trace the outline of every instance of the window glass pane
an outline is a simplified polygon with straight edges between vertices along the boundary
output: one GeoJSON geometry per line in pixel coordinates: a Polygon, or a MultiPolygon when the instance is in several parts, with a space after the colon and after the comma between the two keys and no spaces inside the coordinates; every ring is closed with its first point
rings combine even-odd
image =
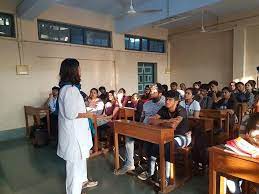
{"type": "Polygon", "coordinates": [[[91,30],[86,30],[85,36],[86,42],[87,45],[100,46],[107,47],[111,46],[109,45],[110,43],[109,44],[110,37],[110,33],[106,32],[97,31],[91,30]]]}
{"type": "Polygon", "coordinates": [[[129,49],[129,37],[125,37],[125,48],[128,49],[129,49]]]}
{"type": "Polygon", "coordinates": [[[129,45],[128,49],[135,50],[140,50],[140,40],[141,39],[137,38],[130,37],[129,40],[129,45]]]}
{"type": "Polygon", "coordinates": [[[150,39],[149,46],[149,51],[154,52],[164,52],[164,43],[163,41],[151,40],[150,39]]]}
{"type": "Polygon", "coordinates": [[[40,39],[50,40],[64,42],[70,42],[69,37],[70,36],[69,29],[68,27],[57,24],[55,24],[44,22],[39,22],[39,27],[40,39]]]}
{"type": "Polygon", "coordinates": [[[14,24],[14,20],[13,16],[8,14],[4,14],[0,13],[0,36],[15,37],[14,24]]]}
{"type": "Polygon", "coordinates": [[[81,28],[72,27],[70,33],[71,33],[70,37],[71,39],[71,43],[78,44],[83,44],[83,29],[81,28]]]}
{"type": "Polygon", "coordinates": [[[143,38],[142,41],[142,51],[148,51],[148,40],[143,38]]]}

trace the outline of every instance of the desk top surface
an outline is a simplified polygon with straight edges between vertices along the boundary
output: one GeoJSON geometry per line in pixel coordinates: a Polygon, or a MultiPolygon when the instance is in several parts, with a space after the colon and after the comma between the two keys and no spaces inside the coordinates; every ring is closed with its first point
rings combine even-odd
{"type": "Polygon", "coordinates": [[[242,156],[239,155],[228,151],[224,150],[224,148],[220,146],[214,146],[210,148],[209,147],[209,152],[217,153],[220,154],[233,157],[236,158],[238,158],[244,160],[255,162],[259,164],[259,158],[246,157],[242,156]]]}

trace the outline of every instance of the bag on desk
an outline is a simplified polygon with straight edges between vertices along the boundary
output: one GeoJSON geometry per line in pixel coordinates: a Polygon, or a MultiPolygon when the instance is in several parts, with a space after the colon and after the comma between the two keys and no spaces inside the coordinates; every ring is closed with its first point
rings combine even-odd
{"type": "Polygon", "coordinates": [[[32,144],[35,146],[33,147],[41,147],[47,145],[48,145],[49,141],[48,130],[40,126],[38,127],[34,127],[34,130],[33,128],[31,136],[32,140],[32,144]]]}

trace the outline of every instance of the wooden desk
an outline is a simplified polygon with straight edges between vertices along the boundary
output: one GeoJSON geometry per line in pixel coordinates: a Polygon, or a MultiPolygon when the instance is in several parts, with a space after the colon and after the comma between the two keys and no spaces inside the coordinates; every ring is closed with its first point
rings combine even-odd
{"type": "Polygon", "coordinates": [[[149,142],[156,144],[159,144],[160,162],[160,168],[161,184],[160,188],[162,193],[167,193],[174,189],[174,177],[175,179],[174,172],[174,150],[174,140],[174,130],[171,128],[167,128],[149,125],[132,121],[123,120],[119,120],[114,122],[115,124],[114,131],[115,153],[115,173],[119,168],[119,155],[118,136],[119,134],[149,142]],[[164,145],[169,142],[170,142],[170,150],[171,154],[170,156],[171,170],[170,185],[166,187],[165,184],[165,147],[164,145]]]}
{"type": "Polygon", "coordinates": [[[247,111],[248,113],[249,111],[248,104],[246,103],[237,103],[237,109],[238,113],[237,111],[238,116],[238,120],[239,124],[241,124],[243,117],[247,111]]]}
{"type": "Polygon", "coordinates": [[[216,193],[225,194],[226,192],[226,178],[222,176],[231,176],[246,180],[252,182],[259,184],[259,159],[256,159],[245,157],[240,156],[227,152],[224,151],[223,148],[217,147],[213,147],[209,148],[209,194],[218,194],[216,193]]]}
{"type": "Polygon", "coordinates": [[[102,154],[102,151],[99,150],[99,145],[98,132],[97,119],[97,115],[96,115],[92,113],[88,112],[87,114],[87,118],[91,119],[93,123],[95,129],[94,144],[93,152],[90,157],[94,157],[99,155],[102,154]]]}
{"type": "Polygon", "coordinates": [[[123,119],[128,120],[128,118],[132,118],[134,122],[135,120],[135,109],[133,108],[127,107],[123,107],[119,109],[119,120],[123,119]]]}
{"type": "Polygon", "coordinates": [[[201,117],[199,118],[189,117],[188,120],[189,128],[191,129],[197,127],[197,126],[203,130],[204,130],[204,132],[208,133],[209,131],[210,135],[210,145],[213,145],[214,141],[213,142],[214,129],[213,131],[214,127],[214,119],[210,118],[201,117]]]}
{"type": "Polygon", "coordinates": [[[49,109],[43,108],[38,108],[30,106],[24,106],[25,117],[26,127],[26,136],[29,137],[31,132],[29,125],[29,121],[28,120],[29,116],[33,116],[34,121],[34,125],[35,124],[39,126],[40,124],[40,120],[41,116],[46,116],[47,120],[47,124],[48,134],[50,138],[50,124],[49,109]]]}
{"type": "Polygon", "coordinates": [[[202,117],[211,118],[219,121],[220,125],[220,126],[218,127],[223,128],[223,121],[225,121],[224,128],[225,132],[229,138],[230,119],[229,110],[229,109],[220,110],[208,109],[202,109],[200,112],[200,117],[202,117]]]}

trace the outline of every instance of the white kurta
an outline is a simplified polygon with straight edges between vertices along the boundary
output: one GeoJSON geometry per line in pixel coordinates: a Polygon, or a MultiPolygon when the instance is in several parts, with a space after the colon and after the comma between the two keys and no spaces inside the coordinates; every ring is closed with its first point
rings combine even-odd
{"type": "Polygon", "coordinates": [[[91,131],[89,127],[89,123],[87,118],[77,118],[78,113],[86,113],[85,103],[77,87],[76,86],[66,85],[60,90],[59,97],[59,112],[58,123],[59,127],[58,144],[57,155],[67,161],[72,162],[85,159],[89,157],[89,152],[93,145],[91,131]]]}

